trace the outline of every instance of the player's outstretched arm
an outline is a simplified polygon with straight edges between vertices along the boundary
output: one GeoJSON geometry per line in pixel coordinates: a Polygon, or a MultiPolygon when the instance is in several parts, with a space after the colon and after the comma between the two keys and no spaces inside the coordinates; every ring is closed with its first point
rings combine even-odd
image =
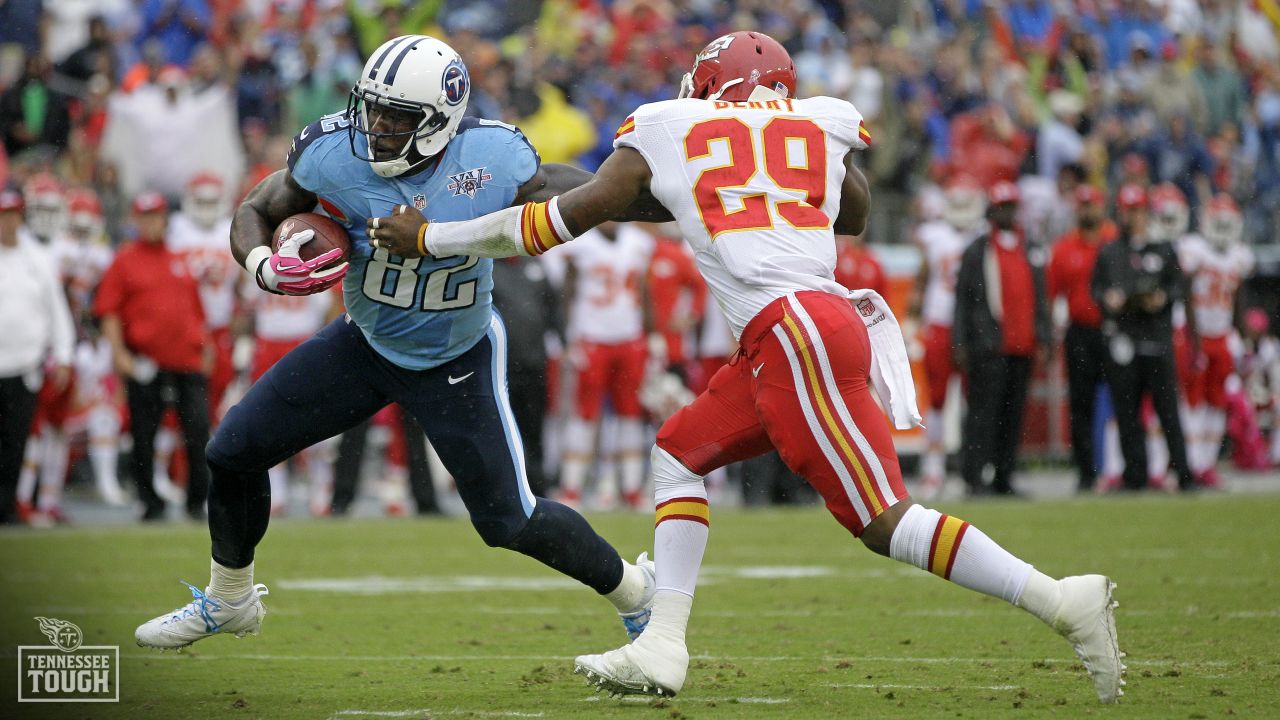
{"type": "MultiPolygon", "coordinates": [[[[590,172],[564,164],[549,163],[541,166],[536,174],[521,187],[513,206],[522,205],[526,202],[546,202],[557,196],[563,195],[590,182],[594,177],[590,172]]],[[[608,219],[620,222],[638,221],[659,223],[673,220],[670,212],[653,197],[646,183],[631,204],[618,214],[608,219]]]]}
{"type": "Polygon", "coordinates": [[[846,174],[842,184],[839,214],[834,224],[835,234],[861,235],[865,229],[870,207],[870,196],[868,183],[862,172],[853,162],[853,153],[849,152],[845,157],[846,174]]]}
{"type": "Polygon", "coordinates": [[[463,255],[495,258],[540,254],[575,237],[605,221],[621,217],[646,193],[651,177],[647,163],[637,150],[623,147],[614,151],[596,174],[583,184],[556,196],[546,187],[527,193],[526,197],[552,196],[546,201],[531,201],[475,219],[459,222],[429,223],[416,211],[401,204],[392,216],[369,219],[371,244],[403,257],[463,255]]]}

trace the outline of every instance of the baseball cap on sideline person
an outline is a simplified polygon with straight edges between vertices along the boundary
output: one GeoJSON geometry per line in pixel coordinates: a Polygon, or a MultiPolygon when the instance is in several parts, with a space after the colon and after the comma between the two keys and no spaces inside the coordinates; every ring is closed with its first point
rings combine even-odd
{"type": "Polygon", "coordinates": [[[168,210],[168,203],[164,196],[157,192],[151,191],[145,191],[134,197],[132,204],[132,209],[134,213],[139,214],[166,211],[168,210]]]}
{"type": "Polygon", "coordinates": [[[1120,188],[1116,198],[1117,207],[1121,209],[1131,209],[1137,207],[1145,207],[1148,203],[1148,198],[1147,191],[1142,186],[1135,184],[1128,184],[1120,188]]]}

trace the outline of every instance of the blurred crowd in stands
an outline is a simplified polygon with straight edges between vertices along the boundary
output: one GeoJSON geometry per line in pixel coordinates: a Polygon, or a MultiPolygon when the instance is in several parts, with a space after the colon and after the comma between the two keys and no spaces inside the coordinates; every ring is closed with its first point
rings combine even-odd
{"type": "MultiPolygon", "coordinates": [[[[640,104],[672,97],[695,52],[723,31],[756,28],[779,39],[795,58],[802,95],[833,95],[850,100],[865,116],[873,146],[860,160],[873,190],[872,216],[865,238],[841,239],[841,276],[861,287],[885,282],[882,269],[910,278],[929,261],[919,230],[967,203],[966,242],[984,234],[987,191],[1008,184],[1017,197],[1015,223],[1027,246],[1045,255],[1080,226],[1081,204],[1101,222],[1116,218],[1120,188],[1176,190],[1187,215],[1183,234],[1201,234],[1215,198],[1239,208],[1239,242],[1257,257],[1231,294],[1234,381],[1249,418],[1229,417],[1263,439],[1280,436],[1280,361],[1272,333],[1280,303],[1280,6],[1277,0],[912,0],[900,3],[830,0],[3,0],[0,11],[0,187],[16,191],[0,201],[0,215],[24,212],[26,232],[55,251],[75,325],[73,351],[56,364],[76,367],[80,380],[45,389],[42,399],[80,384],[82,424],[62,428],[43,411],[28,447],[18,506],[26,518],[62,519],[56,488],[67,474],[67,448],[87,448],[103,499],[123,504],[113,453],[130,443],[121,387],[147,374],[120,381],[98,320],[118,307],[94,307],[96,286],[121,243],[139,236],[149,214],[168,217],[169,250],[184,257],[202,292],[205,342],[217,352],[189,370],[206,376],[211,423],[266,357],[341,310],[339,298],[272,309],[230,259],[175,242],[174,233],[217,238],[246,190],[282,165],[292,135],[321,115],[341,111],[366,54],[390,36],[412,32],[443,36],[463,55],[473,83],[469,114],[517,124],[546,160],[595,169],[611,150],[615,129],[640,104]],[[163,212],[143,201],[152,192],[167,201],[163,212]]],[[[529,363],[542,365],[544,408],[524,419],[526,437],[549,417],[537,484],[549,492],[565,458],[579,499],[584,454],[615,454],[623,488],[601,501],[635,503],[633,429],[615,397],[602,431],[560,433],[564,418],[592,416],[570,388],[586,358],[575,326],[594,322],[566,303],[566,315],[541,318],[551,342],[530,341],[529,363]]],[[[664,345],[646,349],[676,373],[644,373],[645,416],[657,415],[732,351],[732,341],[665,227],[638,228],[651,255],[641,274],[660,289],[635,296],[658,307],[664,345]]],[[[345,512],[352,499],[363,447],[389,448],[387,506],[396,513],[407,509],[406,476],[419,511],[436,511],[427,455],[414,442],[414,424],[390,416],[376,419],[372,433],[329,443],[308,458],[313,513],[345,512]]],[[[156,488],[171,501],[182,494],[167,478],[185,476],[178,422],[161,420],[156,442],[141,443],[155,459],[156,488]]],[[[584,274],[569,259],[510,273],[561,295],[584,274]]],[[[769,479],[754,495],[774,499],[805,493],[777,462],[766,458],[754,472],[769,479]]],[[[919,316],[924,290],[883,291],[924,335],[930,322],[919,316]]],[[[920,470],[928,481],[946,472],[942,438],[929,438],[934,455],[920,470]]],[[[1071,322],[1063,310],[1056,314],[1057,339],[1071,322]]],[[[602,291],[638,286],[623,276],[602,291]]],[[[1273,442],[1263,464],[1280,461],[1273,442]]],[[[179,406],[177,384],[163,399],[179,406]]],[[[0,377],[27,371],[0,366],[0,377]]]]}

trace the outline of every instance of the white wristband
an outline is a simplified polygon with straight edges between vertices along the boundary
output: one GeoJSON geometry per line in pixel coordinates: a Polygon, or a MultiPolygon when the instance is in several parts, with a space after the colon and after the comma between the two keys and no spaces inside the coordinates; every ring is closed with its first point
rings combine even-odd
{"type": "Polygon", "coordinates": [[[245,269],[252,275],[256,276],[258,270],[262,262],[273,255],[273,251],[270,246],[263,245],[256,247],[248,253],[245,259],[244,264],[245,269]]]}

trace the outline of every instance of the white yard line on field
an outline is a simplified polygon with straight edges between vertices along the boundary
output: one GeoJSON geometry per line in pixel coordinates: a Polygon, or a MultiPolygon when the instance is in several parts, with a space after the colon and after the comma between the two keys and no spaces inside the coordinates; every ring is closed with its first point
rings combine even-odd
{"type": "MultiPolygon", "coordinates": [[[[778,705],[791,703],[791,698],[757,697],[707,696],[679,695],[672,701],[728,703],[778,705]]],[[[626,695],[619,698],[612,698],[598,694],[582,698],[580,702],[618,702],[645,703],[662,699],[656,697],[644,695],[626,695]]]]}
{"type": "Polygon", "coordinates": [[[930,690],[934,691],[953,690],[964,690],[968,689],[975,690],[1009,691],[1021,689],[1016,685],[938,685],[857,683],[836,683],[828,686],[832,688],[845,688],[878,690],[891,689],[930,690]]]}
{"type": "MultiPolygon", "coordinates": [[[[333,655],[294,655],[272,654],[216,655],[176,652],[172,653],[127,653],[122,656],[128,660],[249,660],[291,662],[421,662],[519,661],[552,662],[574,660],[573,656],[535,655],[486,655],[482,654],[460,655],[367,655],[355,656],[333,655]]],[[[693,655],[691,659],[712,662],[820,662],[825,663],[841,661],[855,663],[973,665],[1042,663],[1052,665],[1069,665],[1077,663],[1076,659],[1028,657],[993,657],[989,658],[955,657],[870,656],[866,657],[825,655],[751,656],[727,655],[693,655]]],[[[1131,667],[1228,667],[1231,663],[1224,661],[1182,661],[1167,659],[1131,659],[1125,661],[1131,667]]]]}
{"type": "Polygon", "coordinates": [[[438,710],[424,709],[387,711],[351,709],[338,711],[330,716],[330,720],[346,717],[410,718],[423,718],[427,719],[442,716],[506,717],[521,718],[532,718],[545,717],[543,712],[501,711],[467,710],[458,708],[450,710],[438,710]]]}

